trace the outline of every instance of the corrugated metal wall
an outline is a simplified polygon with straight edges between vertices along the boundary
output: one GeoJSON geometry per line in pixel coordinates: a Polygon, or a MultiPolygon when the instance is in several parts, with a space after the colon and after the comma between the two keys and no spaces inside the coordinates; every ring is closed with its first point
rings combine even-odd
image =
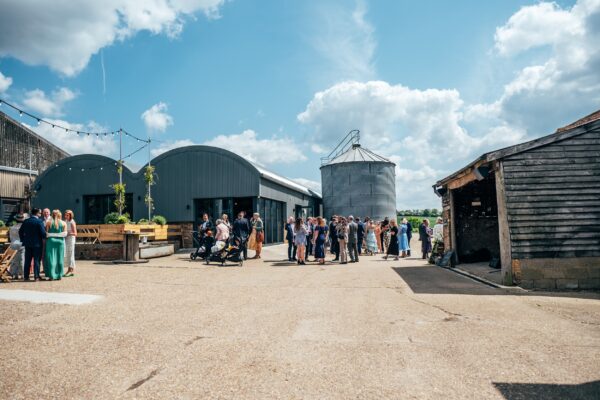
{"type": "MultiPolygon", "coordinates": [[[[311,197],[261,178],[256,168],[231,152],[207,146],[191,146],[170,151],[156,158],[152,162],[155,167],[156,181],[152,194],[155,201],[155,214],[163,215],[170,221],[192,221],[194,217],[194,199],[250,197],[262,197],[286,203],[286,215],[293,215],[295,205],[307,206],[319,201],[311,197]]],[[[43,173],[34,184],[38,192],[33,202],[35,206],[64,209],[71,208],[82,221],[83,203],[83,195],[113,194],[110,185],[118,181],[114,160],[105,157],[92,155],[84,155],[71,157],[58,163],[58,167],[53,166],[43,173]],[[99,165],[104,165],[102,170],[98,169],[99,165]]],[[[127,193],[133,194],[133,210],[126,210],[136,219],[144,217],[147,211],[144,199],[146,190],[143,175],[143,169],[135,174],[124,168],[124,182],[127,186],[127,193]]]]}
{"type": "Polygon", "coordinates": [[[502,160],[504,172],[512,255],[513,259],[600,256],[600,132],[590,132],[511,156],[502,160]]]}
{"type": "Polygon", "coordinates": [[[396,214],[395,167],[392,163],[370,162],[352,162],[327,165],[321,168],[323,199],[324,217],[329,218],[333,215],[352,215],[362,217],[368,216],[374,219],[394,218],[396,214]]]}

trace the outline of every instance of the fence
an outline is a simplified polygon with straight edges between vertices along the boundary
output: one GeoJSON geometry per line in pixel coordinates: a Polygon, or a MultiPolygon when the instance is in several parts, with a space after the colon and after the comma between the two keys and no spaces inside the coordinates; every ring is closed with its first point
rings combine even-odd
{"type": "MultiPolygon", "coordinates": [[[[152,224],[99,224],[97,225],[77,225],[78,236],[76,241],[91,243],[120,242],[123,240],[125,232],[132,232],[140,234],[141,237],[146,237],[150,241],[183,240],[183,236],[185,227],[179,224],[162,225],[152,224]]],[[[8,227],[0,228],[0,244],[8,242],[8,227]]]]}

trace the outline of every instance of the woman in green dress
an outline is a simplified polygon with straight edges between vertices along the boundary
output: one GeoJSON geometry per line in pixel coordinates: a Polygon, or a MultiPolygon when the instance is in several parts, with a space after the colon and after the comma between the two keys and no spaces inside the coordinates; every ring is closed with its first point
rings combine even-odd
{"type": "Polygon", "coordinates": [[[47,239],[46,239],[44,263],[44,272],[46,277],[50,280],[60,280],[63,275],[65,246],[65,237],[67,233],[65,222],[62,219],[62,213],[58,210],[53,210],[51,219],[46,222],[47,239]]]}

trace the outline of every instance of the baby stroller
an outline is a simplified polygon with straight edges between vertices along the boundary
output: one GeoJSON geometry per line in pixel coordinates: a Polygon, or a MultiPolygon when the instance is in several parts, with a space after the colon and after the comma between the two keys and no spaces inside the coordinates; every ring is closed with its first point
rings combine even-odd
{"type": "Polygon", "coordinates": [[[205,235],[201,238],[198,231],[193,231],[193,240],[197,247],[195,251],[190,254],[191,260],[196,260],[196,258],[206,259],[210,254],[215,241],[210,231],[205,235]]]}
{"type": "Polygon", "coordinates": [[[222,267],[226,261],[237,262],[239,266],[243,266],[243,247],[247,241],[235,236],[233,239],[226,242],[222,248],[216,245],[212,247],[212,251],[213,250],[209,256],[205,258],[206,264],[210,264],[210,262],[220,262],[222,267]]]}

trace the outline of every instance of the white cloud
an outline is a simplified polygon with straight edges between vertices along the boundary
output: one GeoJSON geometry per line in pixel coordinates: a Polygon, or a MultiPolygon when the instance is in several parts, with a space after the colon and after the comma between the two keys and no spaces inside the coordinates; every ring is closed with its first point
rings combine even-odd
{"type": "Polygon", "coordinates": [[[600,13],[600,0],[581,0],[569,9],[564,9],[554,3],[541,3],[523,8],[513,15],[504,26],[498,28],[495,37],[495,48],[501,56],[508,56],[524,53],[530,49],[546,46],[550,48],[550,56],[542,63],[529,65],[519,71],[511,82],[505,85],[503,94],[498,101],[499,115],[503,120],[537,135],[551,131],[559,125],[596,110],[600,104],[600,13]]]}
{"type": "Polygon", "coordinates": [[[68,76],[76,75],[87,65],[91,56],[95,54],[102,48],[110,45],[116,41],[131,37],[141,31],[148,31],[154,34],[164,34],[174,38],[181,32],[186,18],[194,18],[197,13],[202,13],[209,18],[216,18],[220,7],[225,0],[164,0],[142,1],[120,0],[84,1],[57,0],[50,2],[42,2],[35,0],[21,0],[4,7],[0,16],[0,56],[12,56],[30,65],[47,65],[52,69],[68,76]]]}
{"type": "Polygon", "coordinates": [[[357,128],[361,130],[361,142],[364,146],[396,163],[397,199],[399,208],[424,208],[438,205],[430,186],[438,179],[486,151],[512,144],[525,138],[524,132],[510,127],[495,117],[481,131],[471,132],[465,127],[464,115],[469,113],[471,125],[494,111],[494,106],[466,107],[458,91],[437,89],[419,90],[380,81],[357,82],[350,81],[337,84],[321,92],[316,93],[304,111],[297,116],[300,122],[311,126],[315,133],[314,140],[321,146],[334,146],[349,130],[357,128]]]}
{"type": "Polygon", "coordinates": [[[1,71],[0,74],[0,93],[2,93],[6,91],[12,85],[13,79],[10,77],[3,75],[1,71]]]}
{"type": "Polygon", "coordinates": [[[374,27],[366,20],[367,6],[365,0],[356,0],[354,9],[350,10],[339,4],[333,4],[326,2],[318,3],[317,10],[316,23],[312,26],[316,28],[312,41],[314,47],[330,66],[329,71],[320,71],[320,75],[327,72],[329,79],[335,81],[352,79],[356,80],[369,79],[375,77],[375,67],[373,59],[376,47],[376,41],[374,37],[374,27]]]}
{"type": "Polygon", "coordinates": [[[288,164],[306,160],[299,146],[291,138],[273,136],[268,139],[260,139],[255,131],[251,130],[245,130],[239,134],[225,135],[219,135],[212,139],[202,143],[198,143],[188,139],[178,140],[170,142],[164,142],[150,151],[153,157],[172,149],[191,145],[200,144],[222,148],[234,152],[249,161],[263,166],[275,164],[288,164]]]}
{"type": "Polygon", "coordinates": [[[311,151],[316,154],[323,154],[327,153],[327,150],[318,144],[314,143],[310,146],[311,151]]]}
{"type": "Polygon", "coordinates": [[[173,118],[166,112],[168,108],[167,103],[159,102],[141,114],[141,118],[143,121],[148,131],[153,132],[164,132],[169,126],[173,125],[173,118]]]}
{"type": "MultiPolygon", "coordinates": [[[[99,154],[111,157],[117,156],[118,148],[118,139],[110,135],[104,136],[77,134],[73,132],[66,132],[62,129],[58,128],[53,128],[51,125],[43,124],[28,127],[49,141],[63,149],[71,155],[84,154],[99,154]]],[[[62,126],[66,128],[78,131],[101,132],[106,131],[106,128],[92,121],[86,124],[74,123],[58,119],[47,119],[50,123],[62,126]]]]}
{"type": "Polygon", "coordinates": [[[199,144],[187,139],[177,140],[170,142],[164,142],[160,143],[157,147],[151,149],[151,153],[152,157],[155,157],[170,150],[181,147],[189,146],[199,144]]]}
{"type": "Polygon", "coordinates": [[[312,190],[321,194],[322,190],[321,182],[315,181],[309,179],[301,178],[292,178],[291,180],[312,190]]]}
{"type": "Polygon", "coordinates": [[[549,56],[542,63],[525,66],[507,83],[498,99],[488,104],[465,104],[458,90],[440,89],[417,90],[380,81],[350,81],[339,83],[315,94],[298,118],[301,123],[311,126],[315,132],[313,140],[323,147],[333,146],[351,129],[361,129],[362,144],[396,163],[398,208],[439,207],[439,200],[432,195],[431,186],[436,180],[462,167],[482,153],[551,133],[557,128],[598,109],[600,98],[600,0],[580,0],[571,9],[564,9],[554,3],[541,3],[520,9],[502,26],[497,29],[495,37],[495,53],[491,57],[511,57],[542,46],[549,47],[549,56]]]}
{"type": "Polygon", "coordinates": [[[584,27],[580,18],[567,10],[562,9],[555,3],[542,2],[536,5],[523,7],[517,12],[511,16],[505,25],[497,28],[495,36],[495,47],[501,55],[514,55],[533,47],[552,45],[558,42],[582,35],[584,31],[584,27]]]}
{"type": "Polygon", "coordinates": [[[252,130],[244,130],[241,134],[221,135],[203,143],[207,145],[223,148],[231,151],[243,157],[249,161],[262,165],[267,165],[279,163],[288,164],[306,160],[306,158],[297,144],[291,138],[273,136],[268,139],[259,139],[257,133],[252,130]]]}
{"type": "Polygon", "coordinates": [[[39,89],[36,89],[26,92],[23,101],[28,110],[47,116],[59,116],[63,115],[62,108],[68,102],[74,99],[77,95],[69,89],[65,87],[62,87],[54,91],[48,98],[45,92],[39,89]]]}

